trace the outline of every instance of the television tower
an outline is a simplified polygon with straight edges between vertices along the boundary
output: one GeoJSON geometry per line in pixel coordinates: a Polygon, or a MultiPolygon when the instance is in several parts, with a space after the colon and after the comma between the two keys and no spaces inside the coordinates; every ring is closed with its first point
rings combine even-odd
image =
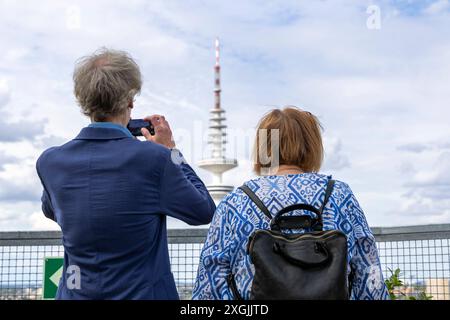
{"type": "Polygon", "coordinates": [[[210,110],[209,129],[209,136],[208,143],[211,147],[211,154],[210,158],[199,161],[197,166],[212,173],[213,177],[212,184],[208,185],[207,188],[215,202],[217,203],[235,187],[223,184],[222,174],[231,169],[235,168],[238,164],[236,159],[227,159],[225,155],[226,153],[226,143],[227,143],[225,130],[227,127],[225,124],[226,119],[225,115],[225,111],[221,106],[220,64],[220,46],[219,39],[216,37],[215,46],[215,52],[216,58],[214,70],[215,70],[215,89],[214,87],[215,103],[214,108],[210,110]]]}

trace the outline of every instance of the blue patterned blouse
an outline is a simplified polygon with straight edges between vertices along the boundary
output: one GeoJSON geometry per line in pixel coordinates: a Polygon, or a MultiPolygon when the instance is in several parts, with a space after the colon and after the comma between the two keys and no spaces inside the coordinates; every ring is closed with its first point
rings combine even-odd
{"type": "MultiPolygon", "coordinates": [[[[193,299],[220,299],[224,300],[233,299],[232,293],[227,284],[227,275],[232,271],[235,276],[238,290],[244,299],[249,299],[254,272],[254,268],[246,252],[246,248],[249,237],[256,229],[269,229],[269,220],[255,205],[242,190],[236,189],[224,198],[218,206],[209,230],[206,242],[201,254],[198,272],[193,294],[193,299]]],[[[348,273],[351,267],[354,272],[351,298],[359,300],[366,299],[389,299],[388,293],[383,278],[378,253],[373,235],[368,225],[363,212],[349,186],[342,182],[336,181],[332,195],[323,212],[324,230],[340,230],[346,234],[348,243],[348,273]]],[[[324,196],[328,177],[324,175],[315,173],[304,173],[300,174],[279,176],[266,176],[251,180],[246,183],[264,203],[273,215],[284,207],[298,203],[309,203],[320,209],[324,196]]],[[[298,211],[290,214],[315,214],[304,211],[298,211]]]]}

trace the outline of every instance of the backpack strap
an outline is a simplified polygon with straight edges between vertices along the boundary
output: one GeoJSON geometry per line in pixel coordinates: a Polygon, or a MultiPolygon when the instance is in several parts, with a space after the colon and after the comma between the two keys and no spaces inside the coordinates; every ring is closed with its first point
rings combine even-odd
{"type": "Polygon", "coordinates": [[[327,183],[327,187],[325,193],[324,201],[321,207],[320,212],[322,214],[327,203],[331,195],[334,188],[335,180],[331,179],[329,179],[327,183]]]}
{"type": "MultiPolygon", "coordinates": [[[[239,187],[255,204],[263,213],[265,216],[269,218],[269,220],[272,220],[272,216],[269,210],[268,209],[259,198],[247,185],[243,184],[243,185],[239,187]]],[[[233,296],[234,300],[243,300],[243,299],[238,290],[234,275],[231,271],[227,277],[227,282],[228,286],[230,289],[233,296]]]]}
{"type": "Polygon", "coordinates": [[[303,229],[312,227],[314,231],[323,231],[323,219],[322,215],[326,205],[328,202],[333,190],[335,181],[329,177],[326,186],[324,199],[320,209],[318,209],[311,205],[307,204],[295,204],[284,208],[277,213],[274,217],[271,222],[271,229],[274,230],[279,231],[282,229],[303,229]],[[314,213],[316,217],[312,218],[309,216],[284,216],[285,214],[295,210],[304,210],[309,211],[314,213]]]}
{"type": "Polygon", "coordinates": [[[243,300],[243,299],[238,290],[237,287],[234,275],[235,274],[231,273],[227,276],[227,283],[233,295],[233,300],[243,300]]]}
{"type": "MultiPolygon", "coordinates": [[[[329,178],[326,187],[324,200],[320,209],[318,213],[314,207],[307,205],[301,204],[301,205],[310,207],[312,208],[284,208],[290,210],[280,210],[284,213],[290,211],[293,209],[306,209],[315,213],[316,213],[318,219],[314,226],[314,230],[322,230],[323,226],[323,220],[322,215],[326,205],[328,202],[334,188],[335,180],[329,178]]],[[[271,221],[274,220],[269,210],[253,191],[245,184],[238,188],[241,189],[271,221]]],[[[278,217],[279,213],[278,213],[276,218],[277,222],[281,217],[278,217]]],[[[291,218],[296,218],[295,216],[291,218]]]]}
{"type": "Polygon", "coordinates": [[[318,217],[318,221],[315,227],[313,228],[316,230],[322,230],[323,228],[323,219],[322,215],[326,205],[328,202],[333,190],[335,182],[336,181],[332,179],[328,179],[324,200],[320,209],[320,213],[318,217]]]}
{"type": "Polygon", "coordinates": [[[269,219],[270,220],[272,220],[272,216],[270,212],[266,206],[264,204],[258,197],[247,185],[243,184],[243,185],[239,187],[256,205],[269,219]]]}

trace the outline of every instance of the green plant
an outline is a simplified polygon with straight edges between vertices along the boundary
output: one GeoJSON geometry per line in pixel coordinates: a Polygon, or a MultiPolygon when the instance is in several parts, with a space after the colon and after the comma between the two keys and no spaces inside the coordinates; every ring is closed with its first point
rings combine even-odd
{"type": "Polygon", "coordinates": [[[417,286],[413,287],[417,293],[413,295],[407,294],[404,292],[409,288],[403,282],[400,278],[401,274],[401,271],[398,267],[395,271],[389,270],[391,274],[389,278],[384,281],[387,287],[391,300],[431,300],[433,296],[428,296],[425,291],[421,288],[417,286]]]}

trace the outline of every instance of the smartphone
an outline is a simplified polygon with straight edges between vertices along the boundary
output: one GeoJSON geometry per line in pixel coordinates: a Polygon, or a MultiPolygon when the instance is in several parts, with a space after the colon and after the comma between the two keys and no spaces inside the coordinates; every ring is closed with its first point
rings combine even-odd
{"type": "Polygon", "coordinates": [[[154,128],[151,122],[146,120],[140,119],[133,119],[131,120],[130,120],[127,126],[127,128],[131,133],[134,136],[142,136],[141,129],[141,128],[145,128],[150,131],[151,136],[155,134],[154,128]]]}

